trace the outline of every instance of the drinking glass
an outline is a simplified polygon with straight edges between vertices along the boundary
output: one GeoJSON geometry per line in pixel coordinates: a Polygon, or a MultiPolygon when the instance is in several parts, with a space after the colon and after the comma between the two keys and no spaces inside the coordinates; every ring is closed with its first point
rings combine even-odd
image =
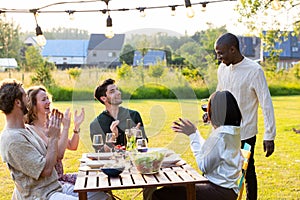
{"type": "Polygon", "coordinates": [[[148,148],[147,144],[147,140],[145,139],[138,139],[136,143],[137,149],[139,152],[147,152],[148,148]]]}
{"type": "MultiPolygon", "coordinates": [[[[99,153],[102,149],[104,144],[103,142],[103,138],[101,134],[97,134],[93,136],[93,146],[97,153],[99,153]]],[[[99,156],[98,159],[99,161],[99,156]]]]}
{"type": "Polygon", "coordinates": [[[116,137],[114,137],[114,133],[106,133],[106,144],[113,150],[114,145],[117,141],[116,142],[116,137]]]}
{"type": "Polygon", "coordinates": [[[138,129],[135,130],[135,135],[136,141],[139,139],[143,139],[142,131],[138,129]]]}

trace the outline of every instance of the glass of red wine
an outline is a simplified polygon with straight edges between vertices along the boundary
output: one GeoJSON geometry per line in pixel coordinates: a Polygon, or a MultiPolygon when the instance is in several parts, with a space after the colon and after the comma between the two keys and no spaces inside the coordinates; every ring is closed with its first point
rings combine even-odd
{"type": "Polygon", "coordinates": [[[202,110],[205,112],[207,112],[207,104],[202,104],[204,105],[201,105],[202,110]]]}

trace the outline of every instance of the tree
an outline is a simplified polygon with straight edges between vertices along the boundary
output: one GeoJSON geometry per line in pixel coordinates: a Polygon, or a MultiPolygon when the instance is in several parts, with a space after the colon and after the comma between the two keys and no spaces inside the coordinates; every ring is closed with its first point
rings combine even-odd
{"type": "Polygon", "coordinates": [[[199,44],[204,50],[210,54],[214,54],[214,45],[216,38],[217,38],[221,35],[227,32],[227,30],[225,26],[218,27],[214,27],[212,24],[208,24],[209,26],[210,27],[206,30],[200,31],[201,32],[196,32],[192,37],[193,40],[199,43],[199,44]]]}
{"type": "Polygon", "coordinates": [[[40,84],[48,88],[54,85],[55,83],[53,77],[52,79],[51,70],[54,66],[55,67],[54,63],[49,63],[51,62],[44,61],[42,64],[42,65],[36,67],[35,72],[35,73],[32,77],[31,75],[31,80],[32,84],[40,84]]]}
{"type": "Polygon", "coordinates": [[[240,15],[239,22],[245,24],[248,31],[254,35],[260,36],[262,40],[264,51],[270,51],[272,52],[270,56],[272,60],[276,59],[279,55],[280,52],[276,51],[275,42],[279,42],[286,38],[293,29],[295,35],[299,35],[300,31],[300,22],[298,17],[300,13],[300,5],[297,1],[289,0],[285,1],[275,0],[252,0],[254,1],[246,0],[241,0],[236,9],[240,15]],[[291,20],[286,20],[288,18],[291,20]],[[263,31],[265,31],[263,35],[263,31]]]}
{"type": "Polygon", "coordinates": [[[40,53],[39,49],[37,47],[31,46],[27,48],[25,52],[25,63],[24,70],[27,71],[32,71],[34,70],[39,66],[43,65],[44,60],[40,53]]]}
{"type": "Polygon", "coordinates": [[[75,28],[70,28],[60,27],[58,28],[54,28],[49,31],[47,30],[43,32],[46,38],[49,39],[64,39],[75,40],[89,39],[89,32],[86,30],[82,30],[75,28]]]}
{"type": "Polygon", "coordinates": [[[163,62],[157,62],[157,64],[155,65],[150,65],[149,68],[148,74],[151,78],[152,77],[156,79],[156,81],[161,77],[162,77],[164,73],[166,68],[165,67],[165,63],[163,62]]]}
{"type": "Polygon", "coordinates": [[[117,67],[117,75],[119,79],[124,79],[126,80],[131,78],[132,76],[132,66],[129,65],[125,63],[123,63],[121,67],[117,67]]]}
{"type": "Polygon", "coordinates": [[[0,21],[0,28],[1,26],[0,33],[0,57],[5,58],[16,58],[17,61],[20,61],[20,56],[21,42],[19,38],[19,32],[20,28],[13,23],[15,22],[7,22],[5,16],[5,14],[3,18],[1,16],[0,21]]]}
{"type": "Polygon", "coordinates": [[[123,64],[123,62],[129,65],[132,65],[133,64],[134,54],[134,48],[129,44],[125,44],[123,48],[120,55],[120,62],[122,62],[123,64]]]}
{"type": "Polygon", "coordinates": [[[32,47],[28,47],[25,53],[26,65],[26,69],[29,71],[34,71],[35,73],[31,78],[33,84],[41,84],[48,88],[54,84],[55,84],[51,74],[51,70],[55,69],[55,67],[54,63],[51,63],[44,59],[41,55],[38,48],[31,46],[32,47]]]}
{"type": "Polygon", "coordinates": [[[172,51],[171,47],[167,46],[164,46],[163,49],[166,53],[166,55],[167,65],[173,64],[172,63],[172,51]]]}

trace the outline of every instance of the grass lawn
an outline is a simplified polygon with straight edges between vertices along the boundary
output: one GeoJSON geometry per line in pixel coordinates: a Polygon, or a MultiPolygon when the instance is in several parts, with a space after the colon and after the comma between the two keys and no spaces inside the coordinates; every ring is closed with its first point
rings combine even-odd
{"type": "MultiPolygon", "coordinates": [[[[266,158],[262,148],[263,138],[263,115],[259,112],[259,131],[255,155],[258,180],[258,189],[259,199],[263,200],[292,199],[300,199],[300,134],[295,134],[292,130],[293,126],[300,129],[300,96],[292,96],[288,97],[274,97],[273,100],[275,111],[277,130],[277,136],[275,142],[275,152],[271,157],[266,158]]],[[[166,147],[172,149],[179,154],[190,164],[196,169],[196,164],[189,148],[189,141],[186,136],[172,132],[170,128],[172,122],[180,117],[188,118],[196,123],[201,133],[206,137],[209,133],[210,129],[210,125],[204,125],[201,121],[202,112],[200,106],[201,101],[191,100],[131,100],[123,103],[123,106],[138,110],[141,114],[145,125],[146,132],[149,138],[149,147],[166,147]]],[[[79,165],[79,159],[83,152],[91,152],[92,148],[89,135],[89,123],[103,110],[103,106],[96,102],[86,102],[54,102],[53,106],[64,111],[67,107],[71,107],[72,111],[83,106],[86,111],[86,118],[81,128],[81,142],[78,151],[74,152],[70,151],[66,152],[64,160],[65,172],[76,172],[79,165]]],[[[0,199],[11,199],[11,195],[14,187],[6,165],[0,161],[0,176],[1,180],[0,191],[0,199]]],[[[113,192],[123,199],[130,199],[138,190],[123,191],[115,191],[113,192]]],[[[3,128],[4,124],[4,114],[0,118],[0,127],[3,128]]],[[[141,194],[137,199],[142,199],[141,194]]]]}

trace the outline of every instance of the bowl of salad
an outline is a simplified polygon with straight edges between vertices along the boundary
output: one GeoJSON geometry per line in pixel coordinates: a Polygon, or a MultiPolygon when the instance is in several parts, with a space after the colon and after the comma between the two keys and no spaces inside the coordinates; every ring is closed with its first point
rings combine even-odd
{"type": "Polygon", "coordinates": [[[130,152],[130,157],[137,170],[142,174],[153,174],[159,172],[161,165],[165,156],[165,151],[155,150],[150,150],[152,151],[142,152],[130,152]]]}

